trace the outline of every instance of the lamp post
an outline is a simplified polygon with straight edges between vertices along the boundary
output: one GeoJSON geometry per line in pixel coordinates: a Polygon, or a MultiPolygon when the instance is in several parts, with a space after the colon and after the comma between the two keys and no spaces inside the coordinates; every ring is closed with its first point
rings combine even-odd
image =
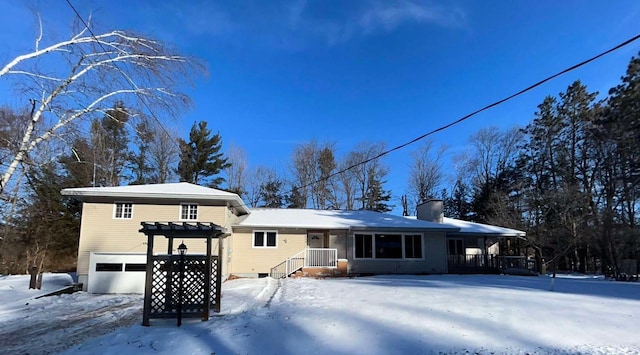
{"type": "Polygon", "coordinates": [[[179,271],[179,290],[178,309],[177,326],[180,327],[182,319],[183,297],[183,290],[184,268],[184,258],[188,248],[183,241],[177,248],[180,256],[179,271]]]}

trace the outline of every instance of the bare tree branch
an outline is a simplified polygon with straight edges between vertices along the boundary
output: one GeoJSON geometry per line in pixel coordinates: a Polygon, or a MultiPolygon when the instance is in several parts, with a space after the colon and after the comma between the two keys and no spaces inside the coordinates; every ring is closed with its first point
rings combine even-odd
{"type": "Polygon", "coordinates": [[[118,100],[127,102],[127,107],[133,112],[143,112],[150,108],[172,115],[178,114],[191,102],[187,96],[177,91],[180,86],[189,82],[194,73],[203,72],[203,67],[194,60],[173,52],[161,42],[122,31],[112,31],[94,35],[86,28],[81,29],[67,40],[43,46],[43,35],[42,20],[38,17],[40,32],[35,41],[35,51],[16,56],[0,70],[0,79],[12,80],[15,85],[22,88],[25,97],[40,97],[28,123],[20,134],[19,145],[8,152],[12,157],[0,180],[0,194],[10,181],[17,167],[45,141],[65,135],[61,132],[73,122],[93,117],[102,112],[106,112],[118,100]]]}

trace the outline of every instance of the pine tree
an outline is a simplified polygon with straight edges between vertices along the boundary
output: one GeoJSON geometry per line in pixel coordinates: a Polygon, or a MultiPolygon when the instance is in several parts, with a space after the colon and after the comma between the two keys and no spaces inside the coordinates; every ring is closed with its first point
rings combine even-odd
{"type": "Polygon", "coordinates": [[[223,153],[220,153],[221,147],[221,137],[219,133],[212,135],[212,131],[207,128],[207,121],[202,121],[192,126],[189,136],[189,143],[180,138],[177,139],[180,147],[180,160],[177,171],[182,181],[198,184],[205,184],[210,187],[216,188],[225,181],[223,177],[217,176],[221,171],[229,166],[227,159],[223,157],[223,153]]]}
{"type": "Polygon", "coordinates": [[[143,120],[137,124],[135,128],[136,133],[134,137],[134,142],[138,152],[130,152],[129,165],[132,175],[131,184],[144,184],[151,183],[153,179],[151,175],[153,171],[150,165],[149,154],[150,145],[154,138],[152,128],[148,120],[143,120]]]}
{"type": "Polygon", "coordinates": [[[260,187],[260,196],[263,204],[259,207],[276,208],[282,208],[284,203],[284,196],[281,190],[283,182],[276,177],[272,177],[260,187]]]}
{"type": "Polygon", "coordinates": [[[390,191],[384,190],[383,187],[384,181],[381,181],[376,175],[371,173],[369,176],[368,188],[366,194],[366,200],[365,209],[368,210],[380,212],[387,212],[391,211],[393,206],[389,205],[387,202],[391,199],[391,195],[390,191]]]}

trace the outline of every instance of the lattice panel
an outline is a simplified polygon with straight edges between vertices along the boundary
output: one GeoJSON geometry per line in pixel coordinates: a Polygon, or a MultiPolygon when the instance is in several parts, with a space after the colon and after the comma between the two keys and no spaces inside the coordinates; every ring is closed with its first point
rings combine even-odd
{"type": "MultiPolygon", "coordinates": [[[[180,256],[172,255],[153,256],[153,269],[151,303],[151,317],[167,317],[177,314],[180,298],[180,256]]],[[[185,256],[184,265],[182,296],[182,310],[183,316],[198,316],[204,313],[206,272],[206,256],[185,256]]],[[[210,303],[212,308],[215,303],[215,297],[216,293],[215,282],[217,275],[217,257],[213,256],[212,261],[212,272],[210,281],[211,293],[210,303]]]]}

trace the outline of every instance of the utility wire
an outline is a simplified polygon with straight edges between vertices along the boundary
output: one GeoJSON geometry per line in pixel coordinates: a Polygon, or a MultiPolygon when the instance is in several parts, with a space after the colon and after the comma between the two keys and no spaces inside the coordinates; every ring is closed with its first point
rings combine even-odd
{"type": "Polygon", "coordinates": [[[409,141],[389,149],[371,158],[361,161],[339,171],[317,180],[295,188],[293,189],[302,189],[329,179],[361,165],[368,163],[412,144],[438,132],[442,131],[460,123],[482,112],[501,104],[525,93],[557,77],[574,70],[596,60],[633,42],[640,39],[640,33],[631,38],[603,52],[583,61],[569,67],[561,71],[535,83],[511,95],[487,105],[445,125],[439,127],[409,141]]]}
{"type": "MultiPolygon", "coordinates": [[[[139,99],[148,111],[153,119],[157,122],[162,129],[167,135],[169,138],[171,135],[154,113],[148,104],[138,91],[137,85],[131,81],[131,80],[118,65],[117,61],[112,63],[117,70],[131,87],[134,91],[134,93],[139,99]]],[[[98,40],[95,34],[88,24],[83,18],[73,5],[70,0],[66,0],[67,3],[81,22],[89,32],[92,37],[105,53],[107,51],[102,42],[98,40]]],[[[176,140],[170,140],[177,146],[179,150],[180,148],[176,140]]]]}

